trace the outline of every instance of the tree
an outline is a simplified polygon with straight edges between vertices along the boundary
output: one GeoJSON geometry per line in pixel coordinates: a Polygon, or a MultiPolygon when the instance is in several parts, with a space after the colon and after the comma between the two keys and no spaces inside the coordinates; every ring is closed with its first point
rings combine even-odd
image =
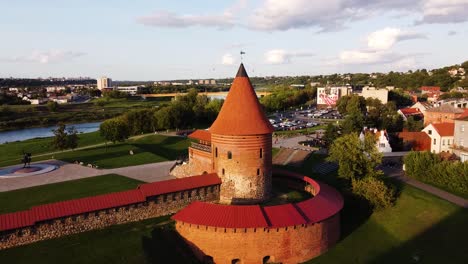
{"type": "Polygon", "coordinates": [[[375,176],[377,172],[376,168],[381,162],[382,154],[378,152],[374,135],[370,134],[366,134],[364,139],[362,142],[356,132],[339,137],[339,138],[334,141],[329,150],[329,155],[326,160],[333,162],[337,162],[339,166],[338,175],[343,178],[350,179],[359,179],[368,176],[375,176]]]}
{"type": "Polygon", "coordinates": [[[78,136],[78,132],[75,127],[72,126],[67,129],[67,148],[74,149],[78,146],[78,142],[79,138],[78,136]]]}
{"type": "Polygon", "coordinates": [[[66,127],[64,123],[59,123],[58,128],[53,130],[52,130],[54,134],[53,144],[56,149],[63,150],[67,148],[68,144],[68,140],[67,136],[66,127]]]}
{"type": "Polygon", "coordinates": [[[59,107],[58,103],[53,101],[49,101],[47,104],[47,107],[50,112],[55,112],[57,111],[59,107]]]}
{"type": "Polygon", "coordinates": [[[331,123],[328,123],[324,136],[324,138],[326,146],[330,146],[334,141],[335,139],[339,137],[339,128],[335,125],[331,123]]]}
{"type": "Polygon", "coordinates": [[[421,131],[424,127],[422,120],[415,120],[413,116],[409,116],[404,124],[404,128],[405,127],[407,131],[416,132],[417,132],[421,131]]]}
{"type": "Polygon", "coordinates": [[[106,139],[107,141],[111,141],[114,143],[118,141],[124,141],[128,138],[130,133],[129,132],[128,125],[123,118],[117,117],[119,118],[115,118],[109,119],[100,124],[100,135],[106,139]]]}
{"type": "Polygon", "coordinates": [[[171,107],[169,106],[160,109],[154,113],[156,128],[161,130],[164,129],[168,129],[172,127],[173,121],[172,123],[171,111],[171,107]]]}
{"type": "Polygon", "coordinates": [[[375,210],[380,210],[392,206],[395,200],[395,190],[392,188],[386,185],[384,181],[376,177],[366,177],[362,179],[352,179],[352,189],[353,193],[363,198],[369,202],[375,210]]]}

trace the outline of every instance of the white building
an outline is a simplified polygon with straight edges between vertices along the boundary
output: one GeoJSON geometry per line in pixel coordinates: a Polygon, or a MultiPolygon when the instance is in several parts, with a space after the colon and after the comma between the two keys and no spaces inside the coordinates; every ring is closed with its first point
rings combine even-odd
{"type": "Polygon", "coordinates": [[[97,80],[97,87],[100,91],[101,90],[105,88],[111,88],[112,86],[112,79],[106,77],[102,77],[98,79],[97,80]]]}
{"type": "Polygon", "coordinates": [[[373,98],[378,99],[380,100],[382,104],[386,104],[388,101],[388,90],[384,88],[366,87],[364,87],[361,94],[360,95],[367,99],[368,98],[373,98]]]}
{"type": "Polygon", "coordinates": [[[454,140],[452,145],[452,149],[453,153],[460,157],[460,160],[463,162],[468,161],[468,115],[466,115],[454,120],[454,140]]]}
{"type": "Polygon", "coordinates": [[[46,90],[48,93],[53,92],[61,91],[65,90],[65,87],[61,86],[49,86],[51,87],[46,87],[46,90]]]}
{"type": "Polygon", "coordinates": [[[332,107],[336,106],[336,104],[337,100],[343,96],[352,94],[351,93],[353,89],[349,86],[345,86],[341,87],[318,87],[317,90],[317,106],[321,108],[328,107],[332,107]]]}
{"type": "Polygon", "coordinates": [[[431,152],[435,153],[446,152],[452,152],[451,146],[454,142],[454,123],[434,123],[436,124],[431,123],[425,127],[422,131],[426,133],[431,139],[431,152]]]}
{"type": "Polygon", "coordinates": [[[377,148],[380,153],[385,153],[392,152],[392,149],[390,145],[388,135],[385,130],[378,131],[377,129],[372,129],[368,130],[364,128],[359,137],[361,141],[364,141],[365,137],[365,133],[371,133],[375,136],[379,135],[378,136],[377,140],[376,145],[377,148]]]}
{"type": "Polygon", "coordinates": [[[113,89],[120,92],[123,92],[132,95],[140,94],[142,92],[143,86],[124,86],[120,87],[120,86],[113,89]]]}

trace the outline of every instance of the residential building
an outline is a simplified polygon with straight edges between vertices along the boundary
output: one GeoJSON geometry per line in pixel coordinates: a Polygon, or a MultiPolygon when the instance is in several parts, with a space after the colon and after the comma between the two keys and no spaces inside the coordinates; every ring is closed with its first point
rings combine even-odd
{"type": "Polygon", "coordinates": [[[448,152],[452,152],[451,146],[454,141],[454,122],[450,123],[440,123],[430,124],[423,129],[422,131],[426,133],[431,139],[431,152],[435,153],[448,152]]]}
{"type": "Polygon", "coordinates": [[[455,119],[460,117],[465,111],[465,110],[460,108],[456,108],[450,105],[446,104],[445,104],[438,107],[434,107],[426,110],[425,114],[424,115],[424,125],[426,126],[431,123],[453,123],[455,119]]]}
{"type": "Polygon", "coordinates": [[[376,145],[379,152],[384,153],[392,152],[392,148],[390,145],[388,135],[386,131],[384,130],[378,131],[380,130],[374,129],[370,129],[364,128],[364,129],[359,136],[361,141],[364,141],[365,133],[372,133],[376,138],[376,145]]]}
{"type": "Polygon", "coordinates": [[[454,138],[452,146],[452,150],[454,154],[455,154],[459,157],[462,162],[468,161],[468,115],[464,115],[464,116],[454,120],[454,138]]]}
{"type": "Polygon", "coordinates": [[[318,87],[317,90],[317,107],[320,108],[335,107],[336,105],[337,100],[343,96],[352,94],[352,88],[349,86],[345,86],[343,87],[318,87]]]}
{"type": "Polygon", "coordinates": [[[136,95],[141,93],[144,88],[143,86],[120,86],[113,89],[120,92],[123,92],[132,95],[136,95]]]}
{"type": "Polygon", "coordinates": [[[403,108],[401,109],[400,109],[396,112],[399,114],[403,117],[404,121],[407,121],[408,117],[412,116],[414,119],[415,120],[422,120],[424,117],[423,113],[417,108],[403,108]]]}
{"type": "Polygon", "coordinates": [[[430,151],[431,149],[431,138],[424,132],[411,132],[403,131],[405,132],[401,132],[397,133],[398,138],[402,140],[403,144],[403,148],[404,150],[425,151],[430,151]]]}
{"type": "Polygon", "coordinates": [[[388,90],[384,88],[366,87],[364,87],[360,95],[367,99],[368,98],[373,98],[378,99],[383,103],[381,104],[386,104],[388,101],[388,90]]]}
{"type": "Polygon", "coordinates": [[[417,109],[424,115],[426,111],[426,110],[433,107],[433,105],[429,103],[425,102],[417,102],[410,107],[411,108],[417,109]]]}
{"type": "Polygon", "coordinates": [[[439,93],[440,95],[441,90],[440,92],[440,87],[434,86],[423,86],[419,89],[421,90],[421,94],[432,93],[439,93]]]}
{"type": "Polygon", "coordinates": [[[102,77],[97,79],[97,87],[100,91],[101,90],[105,88],[109,88],[112,87],[112,79],[106,77],[102,77]]]}

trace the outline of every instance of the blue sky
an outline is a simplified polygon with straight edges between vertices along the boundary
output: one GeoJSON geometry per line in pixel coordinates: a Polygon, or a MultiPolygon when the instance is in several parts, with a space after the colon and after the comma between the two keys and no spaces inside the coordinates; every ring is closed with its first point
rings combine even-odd
{"type": "Polygon", "coordinates": [[[244,61],[250,76],[283,75],[309,75],[351,72],[379,72],[425,68],[429,69],[468,61],[468,0],[396,0],[392,1],[340,0],[317,1],[313,0],[255,0],[218,1],[201,0],[197,1],[105,0],[0,0],[0,31],[1,35],[0,64],[0,77],[65,77],[88,76],[96,78],[105,75],[117,80],[150,80],[233,77],[240,61],[239,50],[245,51],[244,61]]]}

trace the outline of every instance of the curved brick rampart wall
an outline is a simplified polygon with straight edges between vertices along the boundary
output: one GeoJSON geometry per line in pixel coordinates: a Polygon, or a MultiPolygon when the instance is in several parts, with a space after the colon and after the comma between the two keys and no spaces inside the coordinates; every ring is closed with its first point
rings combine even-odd
{"type": "Polygon", "coordinates": [[[232,136],[212,134],[212,152],[214,163],[214,170],[222,180],[220,195],[220,202],[228,204],[251,204],[261,202],[267,200],[270,196],[271,189],[272,163],[271,148],[272,150],[272,134],[241,136],[232,136]],[[228,152],[232,152],[232,157],[228,158],[228,152]]]}
{"type": "MultiPolygon", "coordinates": [[[[189,207],[184,209],[173,217],[176,222],[176,228],[179,233],[192,248],[198,258],[207,263],[216,263],[220,264],[239,263],[245,264],[256,263],[276,262],[285,264],[290,263],[301,263],[320,255],[336,244],[340,237],[340,211],[343,205],[343,200],[340,194],[330,186],[317,182],[306,176],[297,173],[281,170],[274,170],[275,180],[291,187],[304,190],[314,195],[314,197],[298,203],[287,206],[267,206],[262,208],[263,216],[267,222],[262,226],[263,221],[241,221],[218,216],[232,207],[241,212],[243,206],[224,205],[224,211],[220,211],[217,205],[197,206],[202,212],[194,211],[189,207]],[[292,212],[300,212],[300,217],[306,221],[302,222],[292,212]],[[250,228],[240,228],[244,225],[250,228]],[[210,219],[219,219],[214,222],[210,219]],[[233,228],[224,228],[229,225],[233,228]],[[252,223],[259,223],[253,226],[252,223]]],[[[245,214],[245,210],[242,217],[253,218],[253,214],[245,214]]]]}
{"type": "Polygon", "coordinates": [[[336,244],[340,237],[340,222],[339,213],[330,218],[318,223],[282,228],[265,228],[229,229],[192,225],[185,223],[177,222],[176,227],[177,231],[186,239],[199,259],[203,261],[213,258],[214,263],[221,264],[231,264],[233,260],[239,259],[241,264],[258,264],[262,262],[265,257],[269,257],[270,262],[277,262],[285,264],[301,263],[320,255],[336,244]]]}

